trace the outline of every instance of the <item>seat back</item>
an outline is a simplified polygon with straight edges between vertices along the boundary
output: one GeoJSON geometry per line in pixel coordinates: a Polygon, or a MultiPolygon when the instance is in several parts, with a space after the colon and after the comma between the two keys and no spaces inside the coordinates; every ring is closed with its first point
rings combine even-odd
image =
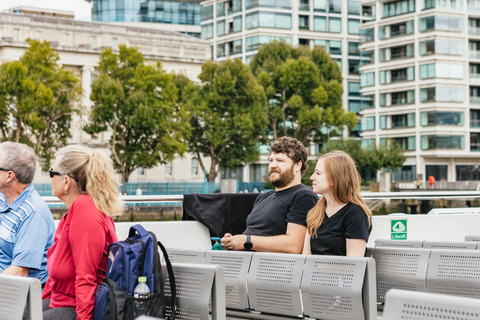
{"type": "MultiPolygon", "coordinates": [[[[211,297],[212,313],[212,320],[226,320],[224,271],[222,267],[215,265],[196,264],[172,263],[175,279],[177,295],[177,318],[189,320],[209,320],[209,301],[211,297]]],[[[165,282],[165,292],[167,299],[172,299],[169,295],[170,289],[170,282],[168,277],[165,282]]],[[[167,315],[171,315],[171,309],[167,306],[167,315]]]]}
{"type": "Polygon", "coordinates": [[[480,240],[480,235],[466,235],[465,237],[465,241],[475,241],[479,242],[480,240]]]}
{"type": "MultiPolygon", "coordinates": [[[[430,292],[461,296],[480,299],[480,251],[476,250],[438,250],[432,250],[427,275],[427,291],[430,292]]],[[[476,302],[480,305],[480,300],[476,302]]]]}
{"type": "Polygon", "coordinates": [[[252,259],[250,270],[247,281],[247,285],[249,297],[250,308],[256,311],[297,317],[302,314],[302,306],[300,294],[300,287],[303,269],[306,256],[297,254],[254,253],[252,259]]]}
{"type": "Polygon", "coordinates": [[[394,288],[412,291],[426,291],[426,280],[427,268],[431,250],[419,248],[392,248],[380,247],[374,249],[373,256],[376,263],[377,297],[377,302],[385,302],[385,295],[388,290],[394,288]]]}
{"type": "Polygon", "coordinates": [[[207,250],[205,257],[205,263],[222,266],[225,272],[225,287],[226,307],[233,309],[244,310],[249,309],[247,290],[247,278],[253,253],[254,252],[240,251],[207,250]]]}
{"type": "Polygon", "coordinates": [[[423,246],[423,248],[436,249],[442,249],[463,250],[475,250],[477,247],[477,243],[479,242],[469,241],[461,241],[457,242],[443,241],[424,241],[423,246]]]}
{"type": "Polygon", "coordinates": [[[0,275],[0,319],[17,320],[22,320],[23,315],[26,304],[29,310],[29,320],[42,320],[41,284],[39,280],[35,278],[18,276],[4,275],[0,275]],[[26,303],[28,297],[28,303],[26,303]]]}
{"type": "Polygon", "coordinates": [[[360,320],[376,318],[376,312],[374,260],[371,258],[360,258],[354,257],[332,256],[309,255],[306,259],[304,272],[301,285],[301,291],[304,310],[304,315],[310,318],[325,319],[356,319],[360,320]],[[373,279],[366,281],[367,266],[370,261],[373,279]],[[367,285],[372,286],[367,290],[363,291],[363,287],[367,285]],[[369,304],[365,309],[364,305],[364,300],[369,304]]]}
{"type": "Polygon", "coordinates": [[[376,239],[375,242],[375,248],[378,247],[383,247],[402,248],[421,248],[423,244],[423,240],[398,240],[380,239],[376,239]]]}
{"type": "Polygon", "coordinates": [[[413,320],[430,320],[447,319],[472,320],[480,318],[480,304],[478,300],[461,297],[455,297],[438,294],[422,292],[414,292],[392,289],[387,293],[385,306],[383,315],[383,319],[390,320],[402,320],[406,319],[413,320]]]}
{"type": "Polygon", "coordinates": [[[172,248],[167,248],[168,256],[171,262],[182,263],[187,263],[202,264],[204,261],[205,252],[208,250],[198,249],[194,249],[172,248]]]}

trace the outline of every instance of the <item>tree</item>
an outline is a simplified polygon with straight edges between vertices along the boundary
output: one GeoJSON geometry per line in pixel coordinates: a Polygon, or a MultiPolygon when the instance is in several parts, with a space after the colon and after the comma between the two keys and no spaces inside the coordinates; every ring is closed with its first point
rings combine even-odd
{"type": "Polygon", "coordinates": [[[360,140],[349,139],[345,140],[341,139],[340,140],[330,141],[327,143],[322,153],[326,153],[333,150],[341,150],[346,152],[354,159],[361,174],[364,178],[367,170],[375,172],[383,168],[391,170],[396,170],[402,166],[406,159],[400,146],[395,140],[388,140],[387,145],[383,145],[379,147],[374,146],[367,148],[362,148],[360,140]]]}
{"type": "Polygon", "coordinates": [[[18,61],[6,62],[0,65],[0,127],[1,140],[25,143],[33,147],[39,157],[45,160],[42,164],[44,170],[48,168],[56,150],[65,145],[70,134],[69,124],[74,113],[80,111],[81,107],[78,103],[82,92],[80,80],[71,72],[58,65],[59,57],[53,50],[48,42],[41,42],[29,39],[29,47],[18,61]],[[9,125],[12,120],[14,125],[9,125]]]}
{"type": "Polygon", "coordinates": [[[247,66],[238,58],[217,63],[209,61],[204,64],[199,78],[202,83],[198,87],[191,82],[187,84],[179,78],[177,83],[184,83],[180,86],[183,93],[182,102],[188,106],[192,113],[191,123],[192,133],[188,147],[189,151],[197,155],[202,170],[207,170],[201,156],[209,157],[211,161],[207,174],[208,181],[214,181],[221,167],[233,167],[248,162],[256,161],[259,156],[258,144],[260,140],[264,139],[268,123],[266,98],[263,89],[258,83],[247,66]]]}
{"type": "Polygon", "coordinates": [[[341,101],[343,90],[341,72],[336,62],[332,60],[321,46],[311,50],[305,46],[293,47],[282,41],[274,41],[260,47],[259,51],[252,60],[250,66],[253,73],[264,88],[268,98],[270,125],[275,141],[280,134],[292,136],[306,144],[310,140],[321,141],[324,135],[320,129],[327,128],[327,138],[338,133],[337,131],[331,132],[334,127],[341,130],[345,125],[351,132],[357,124],[357,118],[355,113],[351,112],[345,113],[341,101]]]}
{"type": "Polygon", "coordinates": [[[180,108],[177,102],[177,89],[173,82],[173,75],[165,73],[159,61],[154,65],[146,65],[142,54],[135,48],[130,48],[120,45],[118,54],[114,54],[111,49],[106,49],[101,55],[98,68],[100,73],[92,83],[92,92],[90,97],[94,104],[91,111],[90,122],[83,129],[90,134],[97,134],[108,130],[111,134],[110,142],[111,156],[116,169],[120,171],[123,182],[128,182],[130,174],[138,167],[151,168],[172,159],[175,154],[183,154],[186,150],[186,140],[190,133],[190,127],[188,121],[188,112],[184,109],[180,108]]]}

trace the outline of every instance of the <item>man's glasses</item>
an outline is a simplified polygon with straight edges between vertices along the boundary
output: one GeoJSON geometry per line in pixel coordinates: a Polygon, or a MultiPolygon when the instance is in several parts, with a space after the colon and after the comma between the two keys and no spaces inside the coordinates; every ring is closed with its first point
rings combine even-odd
{"type": "Polygon", "coordinates": [[[0,171],[8,171],[6,172],[11,171],[12,171],[12,170],[1,167],[0,166],[0,171]]]}
{"type": "Polygon", "coordinates": [[[50,178],[52,178],[57,175],[59,176],[63,176],[65,175],[71,178],[77,182],[79,181],[75,178],[67,174],[55,171],[53,171],[53,168],[50,168],[49,171],[50,178]]]}

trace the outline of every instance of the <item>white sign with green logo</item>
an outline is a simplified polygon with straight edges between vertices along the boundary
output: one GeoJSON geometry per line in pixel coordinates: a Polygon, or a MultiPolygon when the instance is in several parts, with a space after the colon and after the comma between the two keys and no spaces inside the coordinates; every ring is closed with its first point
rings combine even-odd
{"type": "Polygon", "coordinates": [[[391,239],[394,240],[407,240],[407,219],[400,219],[396,220],[391,220],[391,239]]]}

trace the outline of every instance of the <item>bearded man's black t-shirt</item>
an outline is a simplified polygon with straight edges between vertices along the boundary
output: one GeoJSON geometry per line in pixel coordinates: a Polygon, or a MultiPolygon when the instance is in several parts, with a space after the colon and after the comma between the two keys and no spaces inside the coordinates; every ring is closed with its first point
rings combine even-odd
{"type": "Polygon", "coordinates": [[[287,223],[294,223],[306,226],[306,217],[309,210],[314,207],[318,200],[318,196],[308,187],[302,184],[280,191],[270,191],[260,195],[256,199],[252,212],[248,215],[246,223],[247,227],[243,234],[249,235],[268,236],[281,235],[286,234],[287,223]]]}

